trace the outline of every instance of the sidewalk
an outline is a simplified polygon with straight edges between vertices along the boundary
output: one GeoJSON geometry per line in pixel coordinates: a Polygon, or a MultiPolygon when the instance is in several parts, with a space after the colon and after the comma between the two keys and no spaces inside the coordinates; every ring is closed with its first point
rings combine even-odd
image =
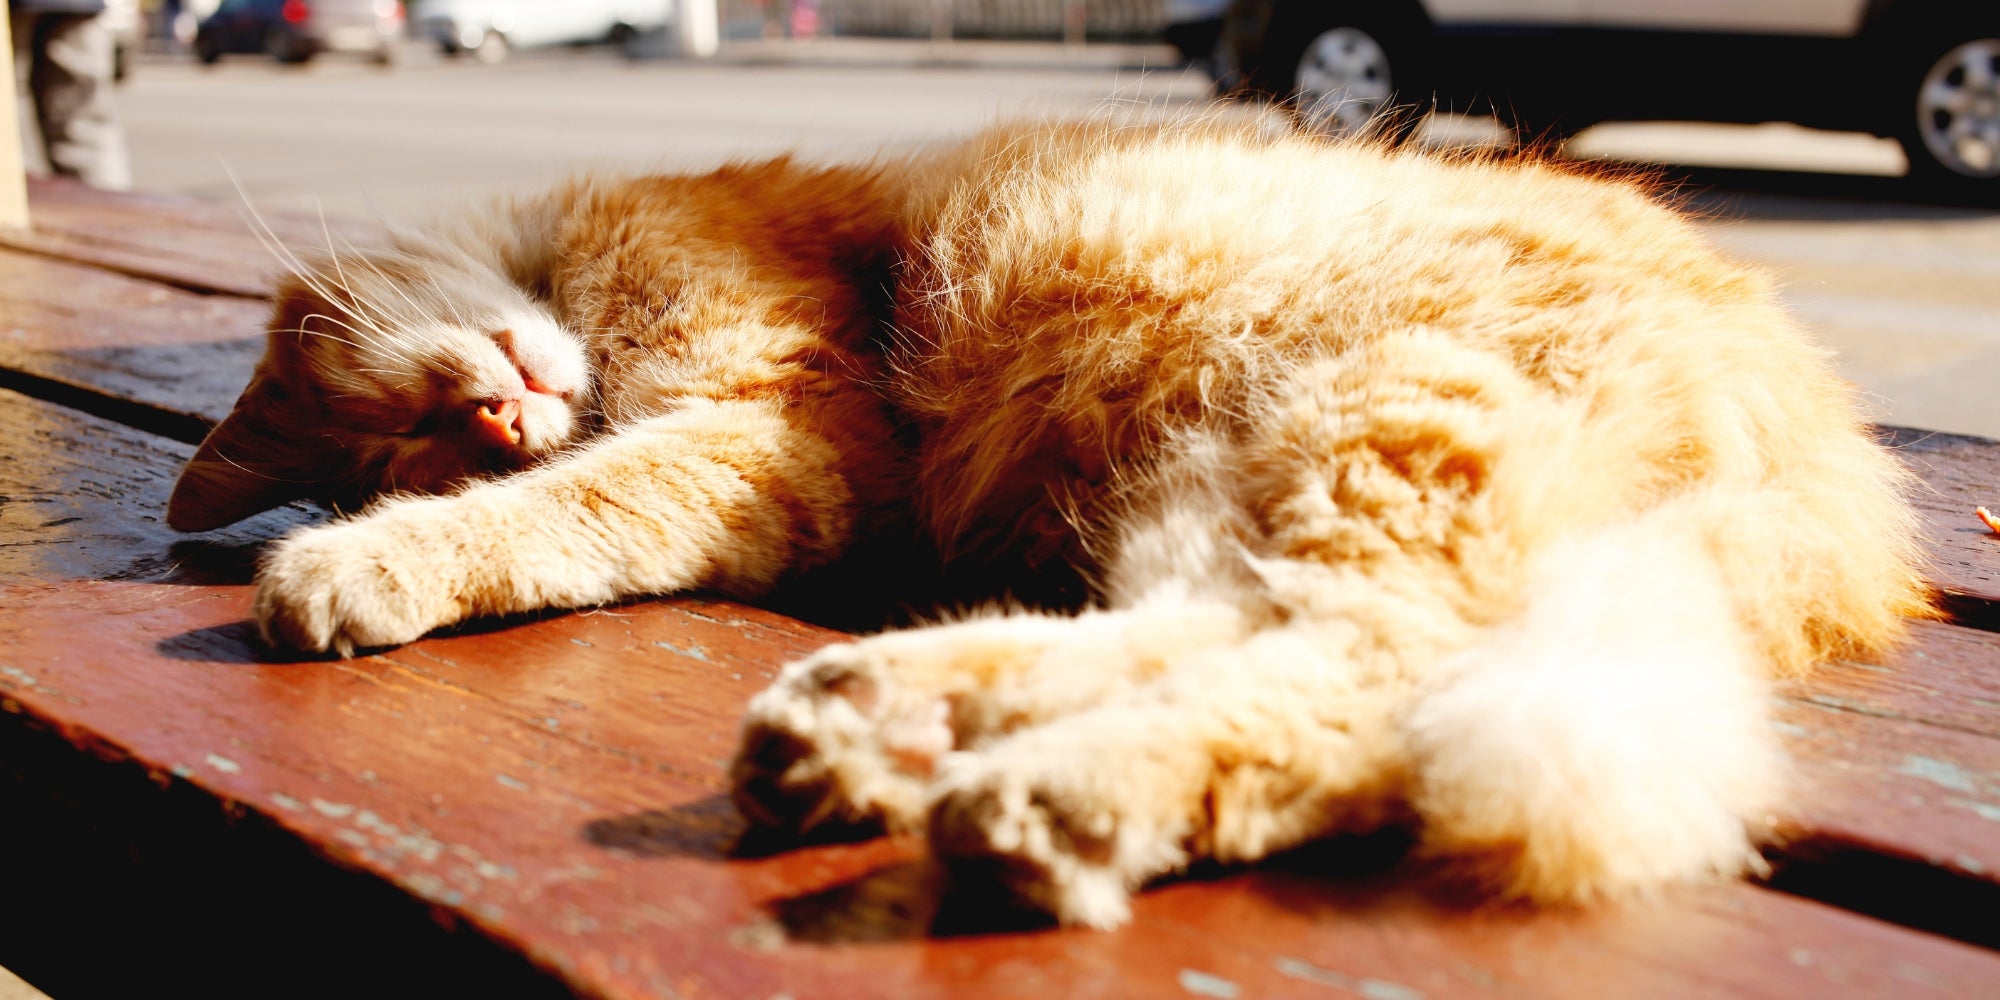
{"type": "Polygon", "coordinates": [[[863,65],[878,67],[961,67],[971,69],[1179,70],[1186,64],[1175,49],[1165,44],[1111,43],[1065,44],[1058,42],[969,39],[936,42],[926,39],[832,36],[801,39],[725,39],[715,61],[728,64],[757,65],[771,64],[816,66],[863,65]]]}

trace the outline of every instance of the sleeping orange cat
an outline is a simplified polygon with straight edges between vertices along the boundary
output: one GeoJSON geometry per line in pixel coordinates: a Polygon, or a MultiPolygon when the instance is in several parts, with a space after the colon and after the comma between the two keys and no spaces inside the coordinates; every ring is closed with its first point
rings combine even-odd
{"type": "Polygon", "coordinates": [[[267,354],[242,398],[184,471],[168,511],[175,528],[203,531],[302,496],[354,512],[276,543],[258,574],[256,618],[273,645],[348,655],[470,618],[705,588],[751,599],[897,522],[914,522],[956,563],[1081,569],[1095,589],[1083,610],[1000,608],[832,646],[786,669],[750,706],[732,777],[745,816],[784,831],[864,819],[926,832],[937,854],[1074,924],[1118,925],[1139,885],[1200,858],[1246,862],[1320,836],[1398,822],[1499,895],[1560,903],[1750,869],[1784,787],[1766,709],[1768,683],[1832,655],[1881,650],[1925,604],[1901,471],[1863,427],[1855,395],[1778,305],[1766,277],[1717,257],[1688,223],[1632,187],[1533,163],[1428,157],[1220,122],[1010,124],[929,154],[856,166],[812,167],[784,159],[690,176],[585,181],[308,262],[281,288],[267,354]]]}

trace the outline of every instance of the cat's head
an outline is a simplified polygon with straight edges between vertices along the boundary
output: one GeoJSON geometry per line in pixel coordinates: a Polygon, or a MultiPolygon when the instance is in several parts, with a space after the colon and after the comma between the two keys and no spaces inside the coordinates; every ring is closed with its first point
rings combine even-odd
{"type": "Polygon", "coordinates": [[[179,477],[168,506],[168,525],[180,531],[201,531],[220,527],[292,500],[311,499],[349,511],[386,492],[438,493],[475,478],[519,470],[562,449],[582,433],[590,402],[590,379],[584,349],[542,302],[478,260],[447,248],[402,246],[395,249],[330,255],[306,263],[280,286],[263,359],[229,416],[210,433],[179,477]]]}

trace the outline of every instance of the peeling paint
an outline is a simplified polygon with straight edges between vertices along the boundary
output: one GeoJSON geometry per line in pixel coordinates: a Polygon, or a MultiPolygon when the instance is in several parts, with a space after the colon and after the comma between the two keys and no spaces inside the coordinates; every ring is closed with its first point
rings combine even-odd
{"type": "Polygon", "coordinates": [[[1189,969],[1183,969],[1178,972],[1177,979],[1181,987],[1189,993],[1218,998],[1218,1000],[1233,1000],[1240,996],[1241,990],[1238,984],[1218,976],[1189,969]]]}
{"type": "Polygon", "coordinates": [[[217,771],[222,773],[231,775],[240,774],[242,770],[241,765],[230,759],[210,752],[205,759],[206,763],[217,771]]]}
{"type": "Polygon", "coordinates": [[[322,799],[314,798],[311,802],[312,808],[321,814],[333,819],[343,819],[355,812],[354,805],[330,802],[322,799]]]}
{"type": "Polygon", "coordinates": [[[710,662],[706,649],[698,643],[691,643],[685,647],[681,647],[662,641],[654,641],[654,645],[679,655],[687,657],[703,662],[710,662]]]}
{"type": "Polygon", "coordinates": [[[36,684],[36,679],[26,672],[14,667],[0,667],[0,674],[13,678],[33,688],[36,684]]]}
{"type": "Polygon", "coordinates": [[[1292,958],[1279,957],[1274,964],[1278,972],[1288,976],[1358,994],[1373,1000],[1427,1000],[1427,994],[1417,989],[1388,981],[1352,976],[1292,958]]]}
{"type": "Polygon", "coordinates": [[[300,801],[288,795],[281,793],[273,793],[270,800],[279,807],[289,811],[302,811],[305,807],[300,801]]]}
{"type": "Polygon", "coordinates": [[[525,782],[504,773],[497,773],[495,777],[496,782],[505,787],[518,791],[526,792],[531,790],[530,786],[525,782]]]}
{"type": "Polygon", "coordinates": [[[1988,870],[1986,866],[1973,857],[1963,854],[1956,854],[1951,860],[1952,865],[1969,874],[1976,875],[1984,875],[1988,870]]]}
{"type": "Polygon", "coordinates": [[[1792,948],[1788,954],[1789,960],[1795,965],[1802,967],[1810,967],[1814,961],[1812,953],[1804,948],[1792,948]]]}
{"type": "Polygon", "coordinates": [[[1950,985],[1949,980],[1933,970],[1906,960],[1897,959],[1889,961],[1889,967],[1893,975],[1900,979],[1934,988],[1945,988],[1950,985]]]}
{"type": "Polygon", "coordinates": [[[1899,770],[1902,774],[1921,779],[1951,790],[1963,792],[1977,792],[1977,787],[1972,778],[1955,764],[1949,761],[1918,755],[1908,755],[1899,770]]]}

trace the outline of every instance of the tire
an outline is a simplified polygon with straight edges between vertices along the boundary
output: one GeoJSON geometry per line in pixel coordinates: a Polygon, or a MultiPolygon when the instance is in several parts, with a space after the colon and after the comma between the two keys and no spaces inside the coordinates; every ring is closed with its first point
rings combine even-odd
{"type": "Polygon", "coordinates": [[[1271,20],[1259,66],[1251,75],[1255,88],[1284,95],[1305,129],[1327,135],[1373,135],[1395,142],[1409,138],[1431,109],[1433,91],[1427,66],[1429,27],[1417,18],[1383,11],[1381,4],[1343,3],[1326,5],[1294,4],[1277,10],[1271,20]]]}
{"type": "Polygon", "coordinates": [[[218,46],[210,36],[204,35],[198,35],[193,42],[193,48],[195,56],[202,64],[212,66],[219,61],[221,54],[218,46]]]}
{"type": "Polygon", "coordinates": [[[2000,23],[1977,25],[1912,49],[1914,55],[1903,61],[1905,71],[1891,92],[1901,97],[1890,109],[1896,116],[1893,132],[1908,158],[1910,179],[1952,196],[1975,196],[1983,200],[2000,197],[2000,23]]]}
{"type": "Polygon", "coordinates": [[[310,45],[303,39],[291,32],[280,29],[274,29],[265,36],[265,51],[278,62],[286,64],[301,64],[310,60],[312,53],[310,45]]]}

